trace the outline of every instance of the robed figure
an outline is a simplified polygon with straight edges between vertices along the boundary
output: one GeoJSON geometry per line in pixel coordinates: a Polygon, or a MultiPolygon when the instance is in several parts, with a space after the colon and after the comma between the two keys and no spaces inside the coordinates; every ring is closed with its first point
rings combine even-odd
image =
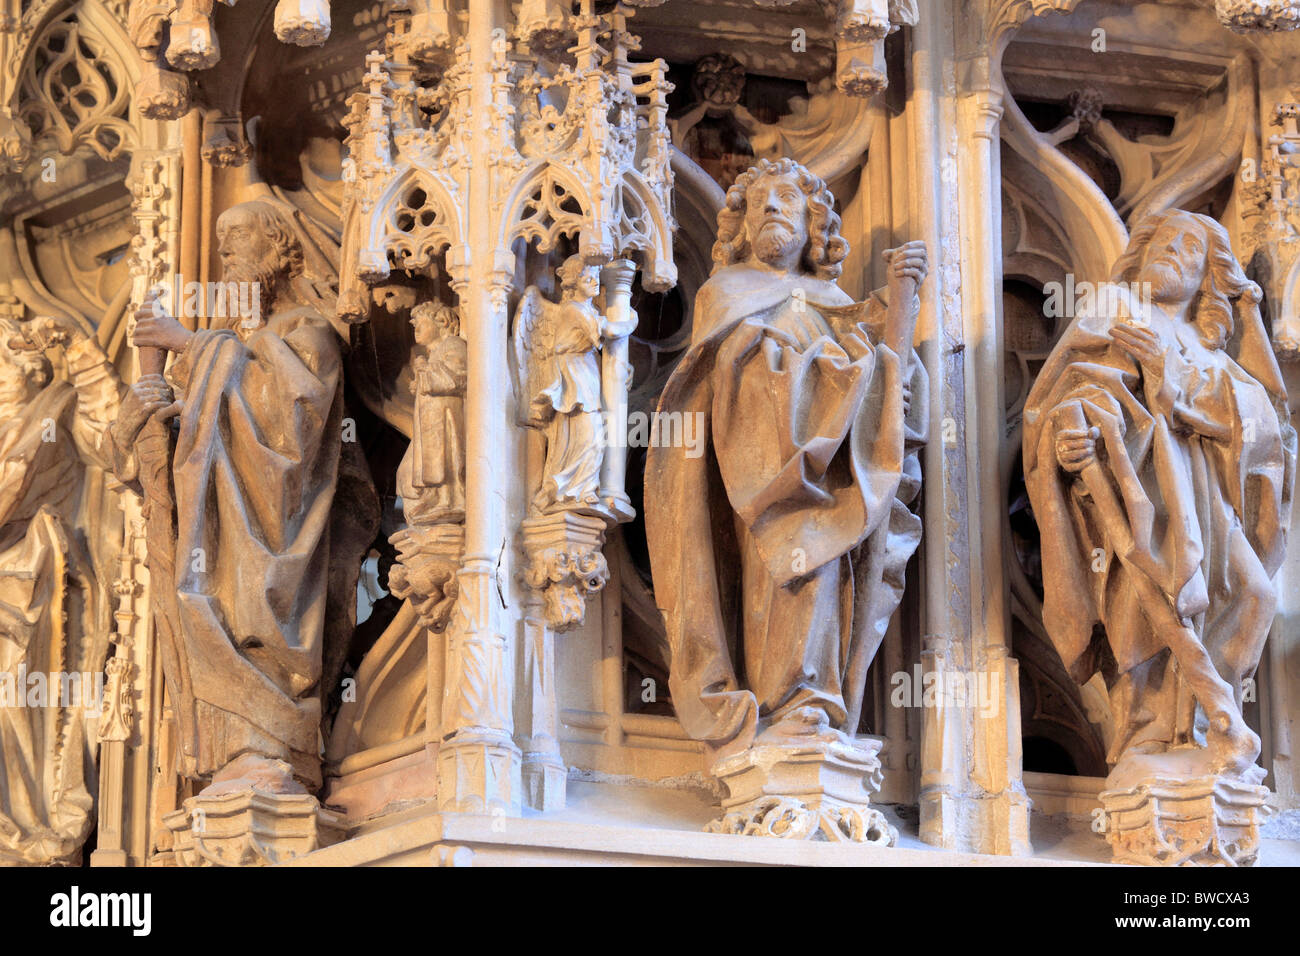
{"type": "Polygon", "coordinates": [[[123,480],[145,482],[151,524],[167,518],[163,511],[174,503],[175,539],[164,562],[170,579],[156,584],[170,601],[160,623],[172,632],[162,649],[168,684],[179,723],[181,773],[209,781],[207,794],[253,785],[275,793],[319,786],[322,647],[327,631],[347,610],[328,606],[332,565],[355,568],[357,556],[331,555],[331,515],[344,443],[341,349],[337,333],[316,305],[302,299],[291,281],[302,272],[302,246],[277,208],[265,202],[247,202],[223,212],[216,225],[225,282],[256,284],[255,313],[213,318],[212,327],[191,333],[150,301],[139,311],[133,341],[144,351],[153,347],[176,353],[166,377],[143,375],[133,388],[114,430],[123,480]],[[138,442],[146,421],[169,410],[178,415],[171,457],[160,464],[175,502],[157,501],[159,463],[138,442]]]}
{"type": "Polygon", "coordinates": [[[683,447],[651,447],[647,464],[645,510],[656,600],[664,615],[671,654],[670,683],[674,708],[686,731],[720,760],[760,742],[811,736],[843,741],[855,734],[866,671],[903,593],[905,565],[920,541],[921,522],[907,507],[920,489],[918,451],[926,436],[926,375],[911,346],[917,307],[915,289],[927,271],[924,246],[915,242],[893,252],[888,296],[857,305],[835,283],[847,250],[826,184],[791,160],[761,162],[737,179],[720,214],[714,273],[695,299],[693,343],[664,388],[658,412],[696,416],[708,450],[694,458],[683,447]]]}
{"type": "Polygon", "coordinates": [[[1026,405],[1023,449],[1027,489],[1043,542],[1044,624],[1066,667],[1081,684],[1100,674],[1109,690],[1114,730],[1108,754],[1114,788],[1148,776],[1226,772],[1259,781],[1259,740],[1241,718],[1242,695],[1258,664],[1277,604],[1272,578],[1285,554],[1297,440],[1289,421],[1282,378],[1259,315],[1259,288],[1242,273],[1223,227],[1208,217],[1169,209],[1140,223],[1114,269],[1112,293],[1072,322],[1039,375],[1026,405]]]}
{"type": "Polygon", "coordinates": [[[113,628],[109,581],[116,569],[117,545],[110,555],[95,552],[98,534],[112,540],[121,518],[103,491],[103,470],[112,466],[106,434],[118,408],[122,382],[98,345],[69,319],[41,317],[27,323],[0,319],[0,864],[77,864],[81,846],[93,828],[96,784],[94,718],[102,712],[103,669],[113,628]]]}
{"type": "Polygon", "coordinates": [[[462,522],[465,509],[465,394],[467,382],[467,347],[459,329],[459,318],[454,309],[440,302],[418,304],[411,312],[418,350],[412,359],[414,403],[414,433],[407,452],[398,467],[396,489],[403,502],[405,516],[409,523],[423,525],[462,522]]]}

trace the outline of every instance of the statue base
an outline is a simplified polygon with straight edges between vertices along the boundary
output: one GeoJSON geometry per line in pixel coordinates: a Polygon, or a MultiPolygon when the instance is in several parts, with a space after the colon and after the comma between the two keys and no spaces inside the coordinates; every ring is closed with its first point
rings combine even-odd
{"type": "Polygon", "coordinates": [[[1255,864],[1259,849],[1259,825],[1270,790],[1235,777],[1208,775],[1188,780],[1153,778],[1123,789],[1108,789],[1099,794],[1105,815],[1106,835],[1115,862],[1152,866],[1249,866],[1255,864]]]}
{"type": "Polygon", "coordinates": [[[879,740],[865,740],[846,743],[820,741],[798,744],[760,745],[717,763],[712,773],[727,786],[729,796],[722,801],[723,815],[705,827],[706,832],[832,842],[853,842],[889,846],[897,845],[898,833],[879,811],[869,806],[870,794],[880,787],[879,740]]]}
{"type": "Polygon", "coordinates": [[[185,800],[182,808],[164,817],[163,821],[172,835],[174,865],[186,867],[221,866],[261,866],[282,863],[341,841],[346,835],[342,816],[321,806],[316,798],[308,794],[281,794],[251,789],[209,796],[199,795],[185,800]]]}

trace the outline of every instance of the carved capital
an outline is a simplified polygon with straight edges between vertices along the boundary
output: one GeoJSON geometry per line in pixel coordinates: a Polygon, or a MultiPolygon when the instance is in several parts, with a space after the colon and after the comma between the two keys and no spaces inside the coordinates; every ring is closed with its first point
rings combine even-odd
{"type": "Polygon", "coordinates": [[[603,588],[608,578],[608,566],[602,552],[606,523],[602,518],[565,512],[523,521],[524,545],[527,561],[524,577],[528,586],[543,593],[546,623],[556,632],[571,630],[584,622],[586,600],[603,588]]]}
{"type": "Polygon", "coordinates": [[[130,739],[133,713],[131,680],[135,669],[129,658],[121,655],[110,658],[106,663],[106,680],[102,705],[104,709],[99,724],[98,734],[100,742],[113,741],[126,741],[130,739]]]}
{"type": "Polygon", "coordinates": [[[464,527],[458,524],[443,524],[430,527],[413,526],[399,530],[389,539],[398,550],[398,560],[389,573],[389,591],[399,599],[410,600],[420,616],[421,622],[433,632],[442,632],[445,628],[459,590],[456,576],[461,566],[464,550],[464,527]]]}
{"type": "Polygon", "coordinates": [[[211,165],[221,167],[234,167],[241,166],[251,157],[251,147],[244,136],[241,118],[237,116],[223,115],[209,113],[204,116],[203,131],[203,142],[201,153],[203,160],[211,165]]]}
{"type": "Polygon", "coordinates": [[[884,67],[883,39],[863,41],[855,40],[845,37],[836,37],[836,84],[838,89],[847,95],[867,98],[887,88],[887,79],[884,67]]]}
{"type": "Polygon", "coordinates": [[[156,120],[175,120],[180,118],[190,109],[190,79],[183,74],[162,68],[156,60],[142,62],[143,73],[135,88],[135,96],[142,116],[156,120]]]}

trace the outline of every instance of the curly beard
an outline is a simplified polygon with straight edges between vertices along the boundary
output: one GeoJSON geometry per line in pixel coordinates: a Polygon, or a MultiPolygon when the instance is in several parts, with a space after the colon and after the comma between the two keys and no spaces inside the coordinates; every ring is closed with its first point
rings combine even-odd
{"type": "Polygon", "coordinates": [[[754,253],[760,261],[769,264],[780,261],[794,252],[797,238],[793,230],[784,224],[777,222],[768,222],[762,227],[753,241],[754,253]]]}

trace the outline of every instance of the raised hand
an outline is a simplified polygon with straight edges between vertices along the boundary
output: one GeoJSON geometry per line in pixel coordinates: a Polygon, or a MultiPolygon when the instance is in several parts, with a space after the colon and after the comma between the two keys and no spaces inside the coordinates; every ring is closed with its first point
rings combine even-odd
{"type": "Polygon", "coordinates": [[[912,240],[894,249],[886,250],[883,255],[889,265],[887,284],[891,303],[899,294],[909,301],[928,274],[928,256],[924,240],[912,240]]]}
{"type": "Polygon", "coordinates": [[[883,342],[905,360],[910,354],[918,311],[916,291],[928,274],[928,255],[924,241],[913,240],[893,249],[887,250],[882,254],[889,264],[887,284],[889,302],[886,333],[883,342]]]}

